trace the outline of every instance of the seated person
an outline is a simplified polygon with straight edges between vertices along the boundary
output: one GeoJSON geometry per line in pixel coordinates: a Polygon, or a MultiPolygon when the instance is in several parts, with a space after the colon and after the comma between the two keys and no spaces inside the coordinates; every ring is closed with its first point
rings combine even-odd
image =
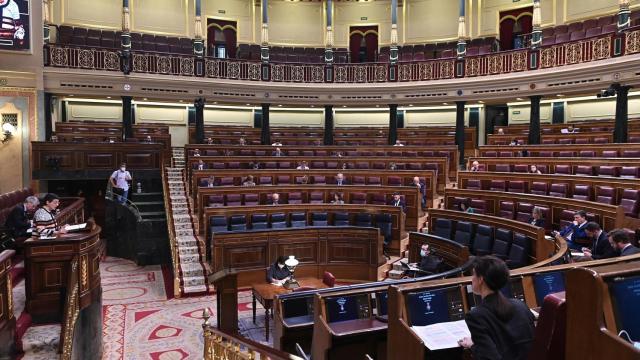
{"type": "Polygon", "coordinates": [[[201,156],[200,151],[200,150],[196,148],[195,150],[194,148],[193,155],[194,157],[198,157],[201,156]]]}
{"type": "Polygon", "coordinates": [[[210,188],[215,186],[215,179],[213,175],[212,175],[208,177],[206,181],[206,187],[210,188]]]}
{"type": "Polygon", "coordinates": [[[582,247],[576,242],[587,238],[587,234],[585,233],[584,229],[587,223],[586,216],[586,212],[582,210],[577,210],[574,215],[574,221],[559,232],[554,230],[553,234],[556,239],[560,238],[564,238],[567,242],[570,249],[581,251],[582,247]]]}
{"type": "Polygon", "coordinates": [[[544,227],[545,225],[545,220],[543,216],[542,210],[541,208],[537,206],[533,208],[531,217],[528,221],[528,223],[534,226],[540,227],[544,227]]]}
{"type": "Polygon", "coordinates": [[[402,144],[400,140],[396,140],[395,144],[392,146],[404,146],[404,144],[402,144]]]}
{"type": "Polygon", "coordinates": [[[296,170],[309,170],[309,166],[308,166],[306,161],[302,161],[299,166],[297,166],[296,170]]]}
{"type": "Polygon", "coordinates": [[[214,143],[213,139],[210,137],[208,138],[207,139],[207,144],[209,145],[213,145],[214,143]]]}
{"type": "Polygon", "coordinates": [[[333,194],[333,199],[331,202],[331,204],[337,204],[341,205],[344,204],[343,196],[341,193],[337,193],[337,192],[333,194]]]}
{"type": "Polygon", "coordinates": [[[585,232],[590,239],[593,239],[593,244],[590,248],[586,247],[581,248],[584,255],[580,260],[595,260],[616,257],[617,255],[616,251],[609,242],[607,233],[603,231],[598,223],[594,222],[588,222],[585,227],[585,232]]]}
{"type": "Polygon", "coordinates": [[[145,139],[145,142],[148,143],[152,143],[153,141],[150,135],[147,135],[145,139]]]}
{"type": "Polygon", "coordinates": [[[15,206],[8,215],[6,220],[5,225],[12,237],[17,238],[23,238],[31,236],[27,231],[33,227],[33,221],[29,219],[30,215],[35,211],[39,204],[38,198],[34,196],[29,196],[22,203],[15,206]]]}
{"type": "Polygon", "coordinates": [[[640,253],[640,249],[631,244],[629,234],[623,229],[615,229],[610,232],[608,236],[608,240],[610,244],[619,256],[626,256],[640,253]]]}
{"type": "Polygon", "coordinates": [[[493,256],[484,256],[474,258],[472,265],[472,289],[474,294],[482,297],[482,302],[465,315],[465,319],[471,335],[457,341],[460,346],[471,351],[474,359],[526,359],[534,336],[534,316],[524,302],[514,299],[507,299],[500,291],[507,283],[509,279],[509,269],[503,261],[493,256]]]}
{"type": "Polygon", "coordinates": [[[389,170],[396,170],[397,168],[397,166],[395,162],[390,162],[389,165],[389,170]]]}
{"type": "Polygon", "coordinates": [[[476,172],[480,171],[480,165],[478,161],[473,161],[472,164],[471,168],[468,170],[472,172],[476,172]]]}
{"type": "Polygon", "coordinates": [[[405,212],[406,210],[406,206],[404,201],[401,197],[399,193],[396,192],[395,194],[394,192],[391,200],[389,203],[389,205],[397,207],[401,207],[402,211],[405,212]]]}
{"type": "Polygon", "coordinates": [[[279,194],[277,193],[273,193],[270,200],[269,205],[279,205],[279,194]]]}
{"type": "Polygon", "coordinates": [[[243,146],[246,145],[246,139],[245,141],[244,137],[240,137],[239,141],[239,145],[243,146]]]}
{"type": "Polygon", "coordinates": [[[470,206],[470,201],[469,199],[465,199],[465,200],[458,203],[458,210],[467,213],[473,213],[475,212],[473,208],[471,207],[470,206]]]}
{"type": "Polygon", "coordinates": [[[272,142],[272,146],[281,146],[283,145],[279,140],[275,140],[273,144],[272,142]]]}
{"type": "Polygon", "coordinates": [[[286,280],[290,278],[291,274],[290,270],[285,266],[285,262],[288,258],[284,256],[279,256],[276,261],[269,267],[267,271],[266,278],[267,282],[276,285],[282,285],[286,280]]]}
{"type": "Polygon", "coordinates": [[[198,170],[203,170],[207,169],[207,165],[200,159],[196,165],[195,164],[195,169],[198,170]]]}
{"type": "Polygon", "coordinates": [[[514,138],[514,140],[513,138],[509,144],[510,145],[518,145],[518,143],[517,139],[514,138]]]}
{"type": "Polygon", "coordinates": [[[284,154],[278,146],[273,153],[272,155],[278,157],[284,156],[284,154]]]}
{"type": "Polygon", "coordinates": [[[34,213],[34,224],[35,228],[32,234],[35,237],[54,237],[59,234],[64,234],[67,232],[66,227],[59,227],[55,217],[56,211],[60,203],[59,196],[48,192],[43,199],[43,206],[34,213]]]}
{"type": "Polygon", "coordinates": [[[561,129],[561,133],[565,134],[572,133],[577,133],[576,129],[571,125],[570,124],[567,128],[563,129],[561,129]]]}
{"type": "Polygon", "coordinates": [[[348,183],[349,182],[345,179],[343,174],[342,173],[338,173],[335,178],[335,182],[337,186],[347,185],[348,183]]]}
{"type": "Polygon", "coordinates": [[[441,258],[433,254],[429,248],[429,244],[422,244],[420,252],[420,262],[415,265],[419,270],[418,272],[425,275],[435,274],[444,271],[444,264],[441,258]]]}
{"type": "Polygon", "coordinates": [[[248,175],[248,177],[243,181],[242,186],[248,187],[249,186],[256,186],[253,175],[248,175]]]}
{"type": "Polygon", "coordinates": [[[529,173],[534,174],[542,174],[540,170],[538,169],[536,165],[532,165],[531,164],[529,173]]]}
{"type": "Polygon", "coordinates": [[[504,135],[505,133],[503,128],[499,128],[497,132],[498,135],[504,135]]]}

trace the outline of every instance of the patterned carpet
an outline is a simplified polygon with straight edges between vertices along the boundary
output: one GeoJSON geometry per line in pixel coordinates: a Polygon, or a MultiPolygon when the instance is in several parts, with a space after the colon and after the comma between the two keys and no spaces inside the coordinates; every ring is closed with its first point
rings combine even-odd
{"type": "MultiPolygon", "coordinates": [[[[204,308],[209,308],[215,320],[216,296],[206,296],[175,299],[168,299],[165,292],[165,286],[161,268],[157,266],[139,267],[127,260],[108,257],[101,265],[101,274],[104,294],[103,298],[104,312],[104,337],[103,360],[169,360],[201,359],[203,347],[202,332],[202,312],[204,308]]],[[[239,327],[242,334],[256,341],[264,343],[264,310],[259,307],[256,325],[252,321],[251,291],[245,290],[239,293],[239,327]]]]}

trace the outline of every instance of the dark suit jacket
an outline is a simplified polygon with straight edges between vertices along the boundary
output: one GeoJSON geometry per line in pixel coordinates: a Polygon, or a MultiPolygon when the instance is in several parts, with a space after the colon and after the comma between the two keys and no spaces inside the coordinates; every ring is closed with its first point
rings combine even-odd
{"type": "Polygon", "coordinates": [[[597,239],[594,240],[591,250],[592,250],[592,259],[601,259],[615,257],[617,254],[615,250],[611,246],[607,238],[609,236],[603,230],[597,239]]]}
{"type": "Polygon", "coordinates": [[[574,242],[580,239],[584,239],[588,237],[584,229],[587,223],[587,222],[584,223],[580,225],[582,226],[577,226],[572,223],[568,226],[561,230],[560,233],[561,236],[566,238],[572,231],[574,233],[571,237],[571,241],[574,242]]]}
{"type": "Polygon", "coordinates": [[[283,268],[281,270],[277,264],[278,263],[274,263],[268,268],[267,272],[266,277],[267,282],[270,283],[274,281],[272,280],[282,280],[291,275],[290,271],[288,270],[286,266],[283,268]]]}
{"type": "Polygon", "coordinates": [[[620,253],[620,256],[624,256],[631,255],[635,254],[640,253],[640,248],[635,247],[635,246],[632,245],[627,247],[620,253]]]}
{"type": "Polygon", "coordinates": [[[538,219],[534,221],[533,217],[528,220],[528,223],[538,227],[540,227],[544,228],[545,226],[545,220],[543,219],[538,219]]]}
{"type": "Polygon", "coordinates": [[[30,223],[23,204],[19,204],[14,207],[8,215],[6,220],[5,225],[9,230],[13,237],[29,237],[26,231],[30,228],[30,223]]]}
{"type": "Polygon", "coordinates": [[[404,201],[405,200],[400,199],[398,205],[396,205],[396,201],[395,201],[392,199],[389,203],[389,205],[394,206],[396,206],[401,207],[403,212],[407,211],[406,210],[406,205],[404,201]]]}
{"type": "MultiPolygon", "coordinates": [[[[347,179],[343,179],[342,181],[342,185],[348,185],[348,183],[347,179]]],[[[337,186],[338,182],[338,181],[334,179],[334,184],[336,184],[337,186]]]]}
{"type": "Polygon", "coordinates": [[[527,360],[529,350],[534,334],[534,317],[526,305],[521,301],[513,299],[508,300],[514,306],[512,318],[505,322],[498,318],[492,309],[496,302],[498,295],[494,294],[486,296],[481,303],[466,314],[465,320],[469,328],[474,345],[471,348],[474,360],[527,360]]]}

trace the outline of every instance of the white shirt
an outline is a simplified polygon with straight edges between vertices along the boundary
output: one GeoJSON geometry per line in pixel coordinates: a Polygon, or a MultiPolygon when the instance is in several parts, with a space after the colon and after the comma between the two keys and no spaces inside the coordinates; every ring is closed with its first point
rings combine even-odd
{"type": "Polygon", "coordinates": [[[125,190],[125,191],[129,189],[129,185],[127,181],[127,180],[131,180],[131,176],[129,172],[130,171],[127,171],[115,170],[111,176],[111,178],[116,180],[116,187],[125,190]]]}
{"type": "Polygon", "coordinates": [[[310,167],[301,165],[296,168],[298,170],[309,170],[309,168],[310,167]]]}
{"type": "Polygon", "coordinates": [[[1,27],[5,29],[14,29],[13,21],[20,20],[20,13],[19,8],[15,1],[9,0],[8,4],[0,10],[2,17],[1,21],[2,21],[1,27]]]}

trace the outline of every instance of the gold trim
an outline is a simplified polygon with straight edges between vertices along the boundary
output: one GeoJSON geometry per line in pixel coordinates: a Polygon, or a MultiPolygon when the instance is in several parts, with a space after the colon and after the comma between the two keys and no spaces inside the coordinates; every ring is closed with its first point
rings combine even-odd
{"type": "MultiPolygon", "coordinates": [[[[227,25],[223,26],[221,30],[223,30],[228,26],[233,28],[236,32],[236,44],[240,44],[239,38],[240,36],[240,22],[239,18],[228,17],[212,16],[206,16],[207,24],[209,19],[218,20],[229,21],[233,21],[237,24],[236,25],[234,29],[232,25],[227,25]]],[[[205,40],[205,44],[206,44],[206,40],[208,37],[208,30],[207,33],[203,34],[203,40],[205,40]]],[[[207,26],[207,31],[210,25],[208,23],[207,26]]],[[[253,44],[255,42],[248,42],[249,44],[253,44]]]]}
{"type": "Polygon", "coordinates": [[[378,31],[374,30],[368,30],[363,33],[362,31],[357,30],[349,32],[349,36],[350,36],[354,34],[361,34],[363,37],[367,35],[372,33],[378,36],[379,36],[378,31]]]}
{"type": "Polygon", "coordinates": [[[231,29],[237,32],[237,28],[236,27],[232,25],[228,25],[220,26],[221,25],[214,23],[212,23],[207,25],[207,30],[211,27],[215,27],[222,31],[227,29],[231,29]]]}
{"type": "Polygon", "coordinates": [[[515,21],[516,21],[525,16],[529,16],[533,17],[533,13],[527,12],[525,12],[520,14],[516,17],[512,15],[507,15],[499,19],[500,24],[503,20],[512,19],[515,21]]]}

